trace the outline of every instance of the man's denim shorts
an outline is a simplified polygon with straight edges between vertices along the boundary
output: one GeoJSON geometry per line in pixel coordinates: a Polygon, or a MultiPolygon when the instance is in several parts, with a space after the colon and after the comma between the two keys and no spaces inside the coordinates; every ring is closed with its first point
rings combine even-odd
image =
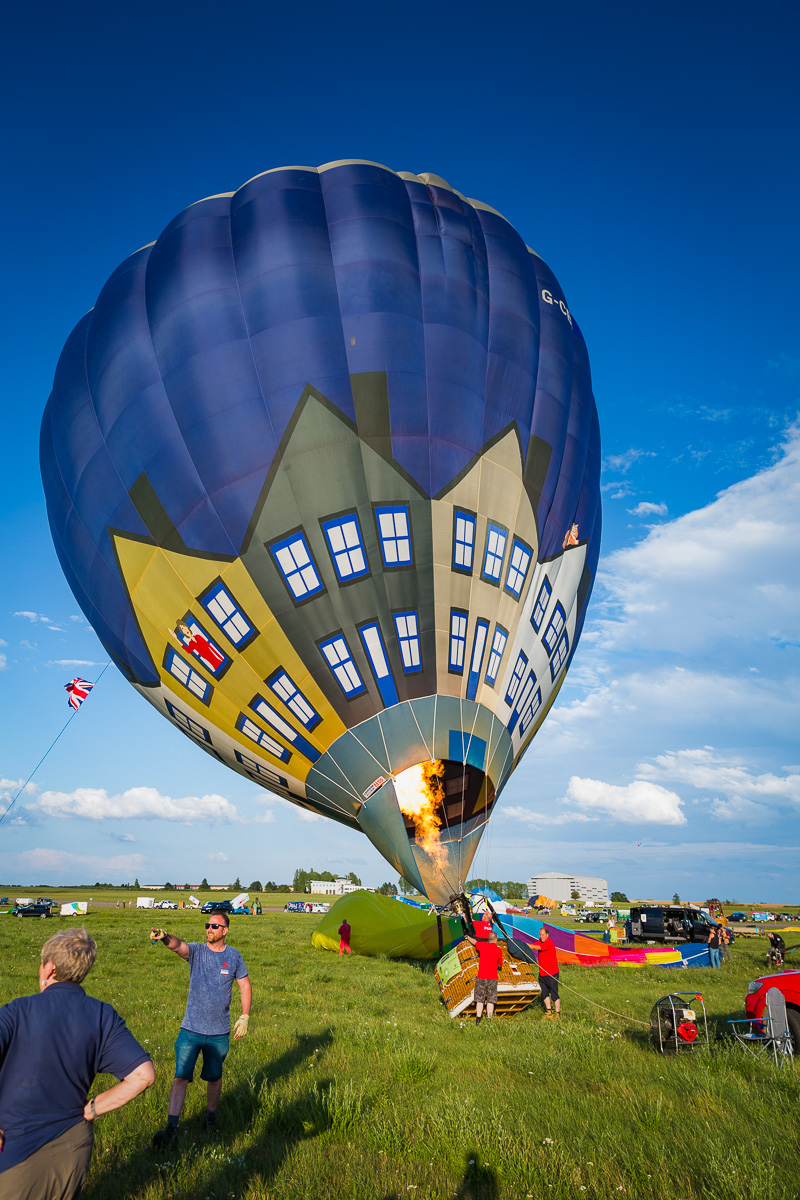
{"type": "Polygon", "coordinates": [[[193,1079],[194,1068],[201,1050],[203,1055],[203,1063],[200,1079],[209,1082],[215,1082],[222,1078],[224,1060],[229,1050],[229,1035],[209,1036],[203,1035],[181,1028],[175,1044],[176,1064],[175,1077],[189,1081],[193,1079]]]}

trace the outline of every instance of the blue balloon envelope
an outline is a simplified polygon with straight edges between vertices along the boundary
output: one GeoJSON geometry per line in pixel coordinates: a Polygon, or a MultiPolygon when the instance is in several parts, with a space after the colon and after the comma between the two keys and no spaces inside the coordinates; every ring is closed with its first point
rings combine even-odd
{"type": "Polygon", "coordinates": [[[599,432],[585,342],[554,275],[500,214],[434,176],[397,172],[368,161],[268,170],[233,193],[203,199],[177,216],[155,242],[132,255],[116,270],[63,349],[41,429],[41,465],[51,529],[60,562],[79,604],[122,673],[175,726],[220,761],[294,803],[365,832],[399,873],[438,903],[460,889],[496,799],[549,711],[575,652],[593,583],[600,543],[599,432]]]}

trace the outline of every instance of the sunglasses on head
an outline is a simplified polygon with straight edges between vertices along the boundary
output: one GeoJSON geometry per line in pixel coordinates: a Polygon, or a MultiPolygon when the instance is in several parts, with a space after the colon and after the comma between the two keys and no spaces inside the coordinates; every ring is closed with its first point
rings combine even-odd
{"type": "Polygon", "coordinates": [[[220,923],[216,924],[212,923],[206,923],[205,928],[208,929],[223,929],[227,927],[224,924],[220,923]]]}

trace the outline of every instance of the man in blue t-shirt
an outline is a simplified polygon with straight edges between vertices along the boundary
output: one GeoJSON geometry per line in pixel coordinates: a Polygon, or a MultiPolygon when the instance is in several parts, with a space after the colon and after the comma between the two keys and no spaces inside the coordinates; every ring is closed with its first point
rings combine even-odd
{"type": "Polygon", "coordinates": [[[155,1074],[151,1060],[112,1006],[86,995],[81,985],[94,963],[98,947],[84,927],[57,931],[42,947],[39,974],[40,994],[19,998],[0,1008],[0,1194],[6,1200],[32,1196],[68,1200],[79,1195],[85,1182],[93,1146],[93,1120],[123,1105],[154,1083],[155,1074]],[[96,1074],[113,1073],[121,1082],[87,1100],[88,1093],[96,1074]]]}
{"type": "Polygon", "coordinates": [[[239,986],[242,1013],[233,1028],[234,1040],[247,1034],[252,992],[247,970],[240,952],[226,945],[230,919],[225,912],[213,912],[207,918],[205,943],[186,943],[162,929],[151,929],[150,936],[153,941],[160,940],[170,950],[190,964],[190,986],[186,1009],[175,1047],[176,1071],[170,1094],[167,1126],[155,1134],[151,1144],[156,1148],[167,1146],[177,1134],[179,1117],[185,1101],[187,1086],[192,1081],[195,1064],[201,1052],[203,1056],[201,1078],[207,1082],[207,1108],[203,1127],[212,1131],[216,1126],[216,1114],[222,1087],[223,1063],[229,1048],[231,994],[234,978],[239,986]]]}

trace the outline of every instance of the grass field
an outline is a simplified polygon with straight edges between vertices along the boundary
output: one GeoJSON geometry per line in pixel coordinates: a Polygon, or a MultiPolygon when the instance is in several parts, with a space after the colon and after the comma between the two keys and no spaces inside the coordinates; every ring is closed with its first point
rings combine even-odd
{"type": "MultiPolygon", "coordinates": [[[[150,913],[98,909],[86,919],[100,950],[87,990],[116,1006],[155,1060],[157,1083],[129,1106],[100,1120],[85,1200],[322,1200],[384,1200],[391,1197],[503,1200],[510,1198],[712,1197],[716,1200],[795,1200],[797,1194],[799,1067],[778,1072],[746,1058],[724,1038],[725,1020],[742,1014],[747,982],[763,972],[765,942],[739,942],[722,972],[567,968],[561,972],[564,1016],[559,1023],[544,1021],[539,1005],[512,1019],[477,1026],[450,1020],[440,1003],[432,964],[337,956],[310,947],[316,917],[278,913],[234,919],[229,941],[244,954],[255,989],[250,1035],[230,1048],[216,1138],[200,1133],[205,1096],[198,1081],[189,1090],[177,1149],[156,1153],[147,1148],[151,1136],[164,1122],[174,1062],[173,1045],[184,1010],[189,971],[177,957],[149,943],[150,913]],[[714,1051],[665,1060],[652,1049],[645,1026],[654,1000],[677,988],[702,990],[710,1019],[714,1051]]],[[[4,950],[0,1002],[36,990],[40,944],[65,921],[29,921],[0,918],[4,950]]],[[[163,923],[186,940],[201,940],[204,920],[196,913],[172,912],[163,923]]]]}

